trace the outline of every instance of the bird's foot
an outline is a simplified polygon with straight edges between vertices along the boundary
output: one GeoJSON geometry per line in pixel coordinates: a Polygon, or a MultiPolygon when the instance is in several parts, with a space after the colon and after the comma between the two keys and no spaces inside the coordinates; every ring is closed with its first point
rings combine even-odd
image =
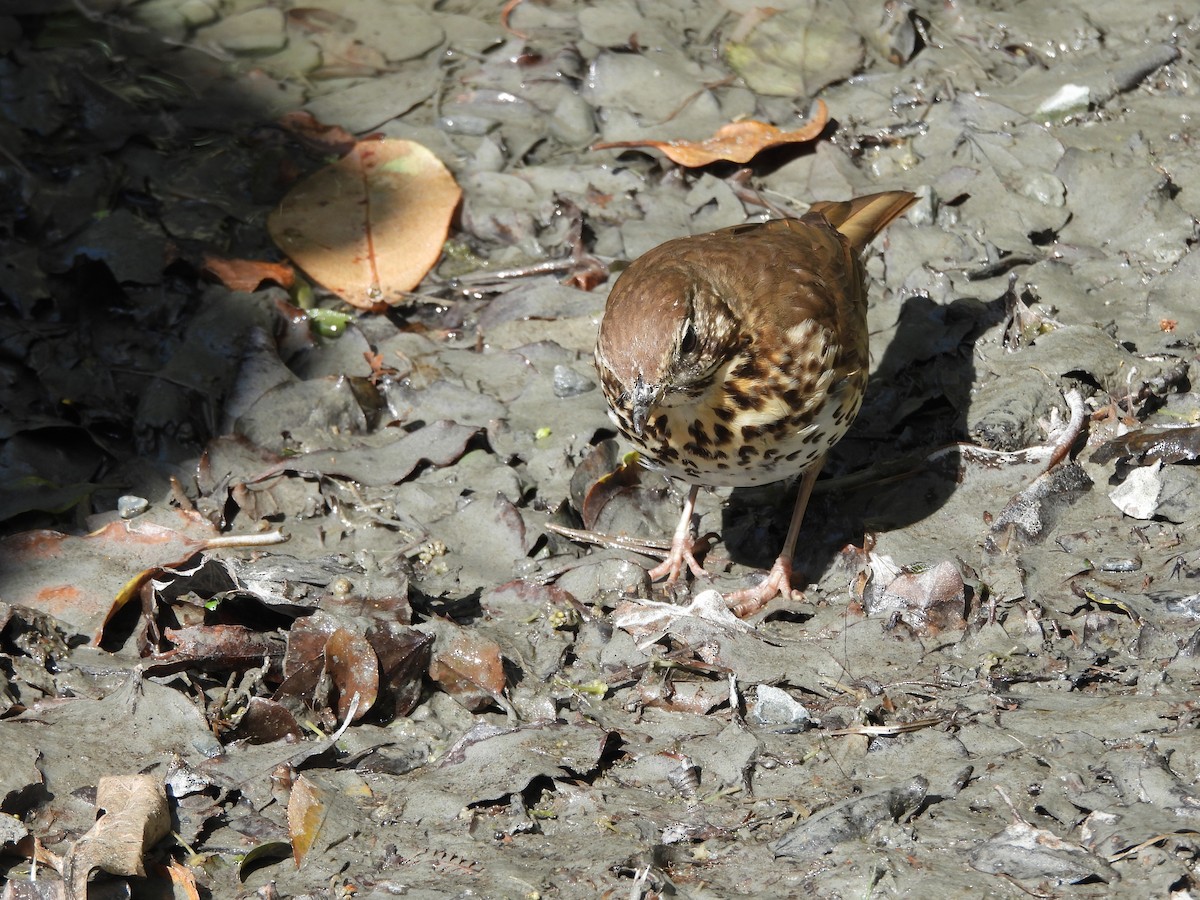
{"type": "Polygon", "coordinates": [[[694,553],[697,541],[688,534],[681,536],[677,534],[663,562],[648,571],[648,575],[653,582],[665,577],[665,586],[671,586],[677,582],[685,565],[696,578],[706,578],[710,577],[697,560],[694,553]]]}
{"type": "Polygon", "coordinates": [[[757,586],[736,591],[724,596],[731,612],[739,618],[745,618],[761,610],[772,600],[778,596],[788,600],[803,599],[803,593],[794,589],[791,584],[792,567],[790,559],[779,556],[770,571],[757,586]]]}

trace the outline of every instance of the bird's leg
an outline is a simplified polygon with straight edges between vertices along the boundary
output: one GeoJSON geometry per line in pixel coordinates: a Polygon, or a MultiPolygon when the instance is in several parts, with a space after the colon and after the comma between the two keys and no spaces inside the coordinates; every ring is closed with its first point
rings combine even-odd
{"type": "Polygon", "coordinates": [[[708,575],[693,556],[695,541],[691,533],[691,521],[700,485],[692,485],[684,502],[681,517],[672,540],[670,551],[662,563],[650,570],[648,574],[653,581],[666,576],[666,585],[672,585],[677,581],[685,563],[696,578],[708,575]]]}
{"type": "Polygon", "coordinates": [[[824,461],[824,456],[804,472],[800,484],[787,535],[781,552],[767,576],[755,587],[732,592],[725,597],[731,611],[738,617],[744,617],[756,613],[778,595],[790,600],[797,593],[791,586],[792,561],[800,530],[813,488],[824,461]]]}

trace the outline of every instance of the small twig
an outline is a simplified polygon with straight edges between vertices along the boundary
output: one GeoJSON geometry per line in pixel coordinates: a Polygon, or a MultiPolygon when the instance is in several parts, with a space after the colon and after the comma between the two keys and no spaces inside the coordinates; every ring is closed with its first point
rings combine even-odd
{"type": "Polygon", "coordinates": [[[829,731],[824,733],[833,736],[857,735],[880,736],[892,736],[917,731],[940,724],[943,720],[939,718],[928,718],[894,725],[864,726],[857,726],[829,731]]]}
{"type": "Polygon", "coordinates": [[[568,271],[575,267],[576,261],[573,257],[563,259],[547,260],[530,265],[492,271],[484,269],[450,280],[449,285],[476,286],[497,281],[503,281],[568,271]]]}
{"type": "Polygon", "coordinates": [[[576,529],[548,522],[545,529],[574,541],[596,545],[612,549],[631,551],[658,558],[665,559],[669,552],[670,542],[652,539],[633,538],[621,535],[610,535],[582,529],[576,529]]]}
{"type": "Polygon", "coordinates": [[[261,534],[253,535],[240,534],[236,535],[224,535],[206,539],[201,543],[204,550],[269,546],[286,542],[291,538],[277,530],[261,534]]]}
{"type": "Polygon", "coordinates": [[[1141,851],[1162,841],[1187,835],[1196,835],[1200,833],[1190,829],[1183,829],[1177,832],[1161,833],[1126,849],[1110,855],[1104,858],[1110,863],[1118,861],[1141,851]]]}
{"type": "Polygon", "coordinates": [[[1077,390],[1072,389],[1063,396],[1072,415],[1066,427],[1054,445],[1053,450],[1045,471],[1050,471],[1064,459],[1081,433],[1086,419],[1086,413],[1082,397],[1077,390]]]}

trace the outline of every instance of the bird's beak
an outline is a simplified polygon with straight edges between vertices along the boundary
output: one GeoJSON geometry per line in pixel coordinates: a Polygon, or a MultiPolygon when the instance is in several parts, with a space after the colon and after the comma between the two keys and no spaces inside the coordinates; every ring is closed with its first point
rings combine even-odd
{"type": "Polygon", "coordinates": [[[646,422],[652,408],[658,401],[661,395],[661,389],[658,385],[646,383],[640,373],[630,393],[632,412],[632,424],[635,435],[642,436],[646,422]]]}

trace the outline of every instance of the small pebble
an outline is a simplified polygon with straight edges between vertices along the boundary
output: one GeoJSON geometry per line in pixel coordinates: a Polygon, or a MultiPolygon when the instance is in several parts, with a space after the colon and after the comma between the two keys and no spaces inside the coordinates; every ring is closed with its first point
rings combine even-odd
{"type": "Polygon", "coordinates": [[[130,495],[122,495],[117,502],[117,509],[122,519],[130,519],[146,511],[150,505],[148,500],[141,497],[130,495]]]}
{"type": "Polygon", "coordinates": [[[596,385],[594,381],[579,373],[570,367],[559,364],[554,367],[553,374],[553,389],[556,397],[564,399],[576,396],[595,389],[596,385]]]}
{"type": "Polygon", "coordinates": [[[811,723],[811,716],[806,707],[794,699],[785,690],[761,683],[756,688],[756,698],[747,711],[747,720],[754,724],[780,726],[805,727],[811,723]]]}

